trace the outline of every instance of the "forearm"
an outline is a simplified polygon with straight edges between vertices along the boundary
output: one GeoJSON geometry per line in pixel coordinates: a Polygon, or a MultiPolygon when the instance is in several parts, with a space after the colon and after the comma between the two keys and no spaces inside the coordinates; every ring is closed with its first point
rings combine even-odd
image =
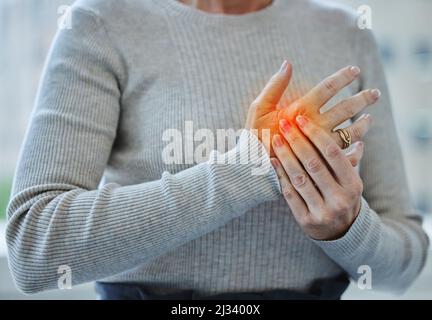
{"type": "MultiPolygon", "coordinates": [[[[55,184],[36,185],[20,192],[13,198],[10,207],[10,218],[7,229],[7,240],[12,268],[17,285],[24,291],[30,293],[56,287],[58,278],[57,270],[60,265],[69,265],[73,274],[73,284],[96,280],[127,270],[174,249],[183,244],[216,229],[261,202],[275,199],[279,194],[277,178],[272,169],[264,175],[253,175],[250,170],[269,163],[268,155],[264,154],[250,164],[220,164],[209,161],[174,175],[165,172],[160,180],[142,184],[122,187],[115,184],[108,184],[97,190],[85,190],[76,186],[55,184]]],[[[243,135],[239,143],[241,147],[230,151],[227,156],[238,157],[248,151],[246,140],[254,135],[243,135]]],[[[260,143],[253,137],[251,148],[257,148],[260,143]]]]}
{"type": "Polygon", "coordinates": [[[361,267],[366,266],[371,269],[372,289],[389,289],[395,291],[404,291],[418,275],[424,264],[427,249],[428,241],[418,222],[403,217],[398,219],[382,218],[373,210],[363,198],[360,213],[348,232],[340,239],[333,241],[314,241],[319,246],[355,280],[364,274],[361,267]]]}

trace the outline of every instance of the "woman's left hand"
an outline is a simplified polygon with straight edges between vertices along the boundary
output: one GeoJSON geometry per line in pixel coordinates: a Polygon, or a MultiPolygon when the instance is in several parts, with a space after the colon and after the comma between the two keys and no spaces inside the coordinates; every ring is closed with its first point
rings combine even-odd
{"type": "MultiPolygon", "coordinates": [[[[271,159],[278,175],[284,197],[290,207],[295,218],[305,233],[315,240],[334,240],[339,238],[347,232],[359,213],[363,186],[360,176],[347,157],[331,136],[305,116],[298,116],[295,120],[297,125],[286,120],[281,120],[280,125],[281,135],[274,135],[272,143],[274,151],[278,159],[271,159]]],[[[353,153],[360,159],[363,152],[363,143],[356,143],[353,153]]]]}

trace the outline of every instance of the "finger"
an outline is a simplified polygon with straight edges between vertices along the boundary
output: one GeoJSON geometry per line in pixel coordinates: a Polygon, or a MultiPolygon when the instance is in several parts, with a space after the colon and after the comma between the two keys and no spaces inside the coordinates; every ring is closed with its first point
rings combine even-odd
{"type": "MultiPolygon", "coordinates": [[[[369,130],[372,122],[372,117],[368,114],[364,114],[351,125],[348,127],[344,129],[347,130],[350,135],[352,139],[352,143],[363,140],[364,137],[369,130]]],[[[333,139],[337,142],[340,147],[343,147],[344,143],[338,132],[332,132],[333,139]]]]}
{"type": "Polygon", "coordinates": [[[342,186],[351,184],[354,173],[355,175],[355,170],[339,146],[335,142],[330,135],[326,133],[323,129],[313,123],[305,116],[297,116],[296,121],[300,129],[309,139],[321,153],[334,173],[339,182],[342,186]]]}
{"type": "Polygon", "coordinates": [[[277,134],[273,138],[273,148],[276,155],[282,165],[290,180],[292,185],[304,200],[310,212],[316,211],[316,209],[321,208],[323,204],[323,199],[314,185],[308,174],[307,174],[287,143],[283,141],[282,137],[277,134]]]}
{"type": "Polygon", "coordinates": [[[336,191],[339,187],[334,177],[327,167],[321,156],[310,142],[299,130],[296,126],[291,125],[289,121],[284,119],[280,121],[280,127],[282,132],[292,151],[315,183],[325,198],[328,197],[336,191]]]}
{"type": "Polygon", "coordinates": [[[257,116],[263,115],[271,111],[276,109],[276,106],[284,93],[290,81],[292,73],[292,66],[285,60],[280,69],[269,81],[258,97],[257,97],[252,105],[257,108],[257,116]]]}
{"type": "Polygon", "coordinates": [[[286,173],[279,160],[275,158],[271,158],[271,162],[275,170],[279,180],[281,186],[282,194],[284,198],[289,206],[294,216],[299,223],[309,214],[307,207],[305,203],[296,190],[292,186],[286,173]]]}
{"type": "Polygon", "coordinates": [[[360,141],[356,143],[353,146],[352,150],[346,154],[346,156],[350,162],[353,167],[357,167],[359,165],[360,161],[363,156],[364,150],[364,146],[363,142],[360,141]]]}
{"type": "Polygon", "coordinates": [[[308,92],[301,100],[302,103],[313,108],[313,109],[317,111],[327,102],[338,93],[341,89],[345,87],[354,81],[358,77],[360,73],[360,69],[355,66],[348,66],[338,71],[325,79],[315,87],[308,92]]]}
{"type": "Polygon", "coordinates": [[[377,102],[381,94],[377,88],[372,90],[366,90],[359,93],[347,99],[343,100],[337,104],[331,109],[322,115],[327,127],[329,128],[333,128],[352,118],[359,113],[368,106],[369,106],[377,102]]]}

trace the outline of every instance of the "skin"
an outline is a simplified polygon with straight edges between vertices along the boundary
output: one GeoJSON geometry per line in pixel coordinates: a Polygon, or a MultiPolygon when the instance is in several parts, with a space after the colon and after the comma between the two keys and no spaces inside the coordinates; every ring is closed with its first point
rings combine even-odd
{"type": "Polygon", "coordinates": [[[261,10],[262,9],[271,4],[272,0],[250,0],[246,1],[242,0],[180,0],[180,2],[198,9],[204,11],[211,13],[224,14],[243,14],[261,10]]]}
{"type": "Polygon", "coordinates": [[[342,142],[338,134],[333,132],[335,127],[356,115],[368,106],[378,101],[380,95],[378,90],[367,90],[341,101],[325,113],[320,113],[320,109],[343,88],[353,82],[361,73],[357,67],[347,66],[325,79],[305,95],[284,108],[280,108],[282,98],[291,78],[292,66],[284,61],[279,71],[270,80],[260,94],[251,105],[245,127],[256,130],[259,139],[261,130],[270,128],[272,133],[271,145],[265,145],[269,153],[278,158],[271,161],[278,175],[284,197],[292,211],[295,218],[305,233],[315,240],[334,240],[344,235],[350,227],[359,213],[363,184],[355,168],[362,156],[364,148],[361,140],[370,128],[371,117],[367,115],[359,118],[356,122],[347,128],[356,143],[350,154],[345,154],[341,148],[342,142]]]}
{"type": "Polygon", "coordinates": [[[305,116],[298,116],[296,120],[298,127],[287,121],[281,121],[281,129],[283,137],[276,134],[273,140],[276,156],[283,161],[273,160],[273,164],[279,177],[283,194],[295,217],[305,233],[316,240],[334,240],[344,235],[358,215],[360,208],[360,201],[363,190],[362,181],[358,173],[344,154],[341,149],[327,133],[305,116]]]}
{"type": "MultiPolygon", "coordinates": [[[[348,66],[325,79],[305,95],[293,102],[286,101],[283,96],[292,76],[292,67],[286,60],[250,107],[245,127],[255,133],[265,146],[272,159],[272,163],[278,176],[283,194],[295,218],[304,232],[312,238],[319,240],[335,240],[344,235],[355,220],[359,212],[363,187],[361,179],[354,167],[358,164],[363,154],[364,146],[361,140],[370,128],[372,118],[368,115],[361,116],[354,124],[345,129],[349,131],[355,143],[351,153],[345,154],[341,148],[342,142],[334,128],[363,111],[364,108],[378,101],[381,93],[376,89],[368,89],[339,102],[327,112],[320,113],[320,109],[343,88],[358,78],[361,70],[354,66],[348,66]],[[270,130],[269,139],[264,139],[264,130],[270,130]]],[[[269,5],[272,0],[179,0],[186,4],[210,13],[243,14],[259,10],[269,5]]]]}
{"type": "MultiPolygon", "coordinates": [[[[347,120],[352,118],[366,107],[378,101],[380,95],[379,90],[365,90],[353,96],[341,101],[328,111],[324,113],[320,113],[320,109],[343,88],[351,83],[358,78],[360,71],[357,67],[349,66],[342,69],[325,79],[301,98],[282,108],[280,106],[285,104],[283,95],[289,83],[292,73],[292,66],[288,63],[284,61],[279,72],[274,75],[260,94],[251,105],[246,122],[246,128],[258,130],[257,135],[266,146],[271,156],[275,156],[270,140],[280,131],[279,125],[281,120],[286,119],[292,122],[298,114],[304,115],[313,121],[332,137],[339,146],[344,145],[338,133],[334,132],[334,128],[347,120]],[[265,129],[270,129],[271,133],[271,139],[263,139],[263,133],[265,129]]],[[[371,117],[367,114],[358,119],[355,123],[345,129],[350,132],[353,142],[361,141],[363,137],[369,129],[371,122],[371,117]]]]}

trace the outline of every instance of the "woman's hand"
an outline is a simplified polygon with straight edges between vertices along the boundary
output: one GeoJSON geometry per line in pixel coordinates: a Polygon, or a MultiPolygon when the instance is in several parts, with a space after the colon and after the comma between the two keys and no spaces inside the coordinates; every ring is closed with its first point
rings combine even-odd
{"type": "MultiPolygon", "coordinates": [[[[278,159],[272,159],[272,163],[275,168],[280,181],[283,194],[296,220],[307,235],[316,240],[334,240],[344,235],[353,223],[359,213],[363,186],[361,178],[340,147],[326,131],[306,116],[300,115],[294,120],[296,124],[284,119],[280,121],[280,128],[282,135],[276,134],[272,141],[274,151],[278,159]]],[[[355,146],[352,153],[357,161],[361,158],[363,150],[363,144],[359,142],[355,146]]]]}
{"type": "MultiPolygon", "coordinates": [[[[320,113],[320,109],[343,88],[350,84],[359,76],[360,72],[359,67],[345,67],[327,78],[311,90],[304,96],[290,104],[284,106],[283,94],[287,87],[291,78],[292,72],[292,68],[290,64],[285,61],[278,72],[270,80],[259,96],[255,100],[251,105],[246,122],[246,129],[255,129],[259,138],[269,151],[271,156],[274,156],[271,144],[272,137],[279,132],[279,124],[280,120],[285,119],[292,121],[299,114],[304,115],[310,119],[333,139],[339,146],[343,147],[343,142],[338,134],[333,132],[334,128],[361,112],[364,108],[374,103],[379,99],[380,93],[377,89],[369,90],[365,90],[353,96],[341,101],[328,111],[324,113],[320,113]],[[263,138],[263,130],[269,130],[269,139],[263,138]]],[[[352,142],[361,141],[370,124],[370,118],[366,116],[361,118],[346,129],[350,134],[352,138],[352,142]]]]}
{"type": "Polygon", "coordinates": [[[274,155],[271,145],[271,138],[279,132],[279,123],[281,112],[277,107],[290,81],[292,74],[292,66],[286,61],[284,61],[278,73],[274,74],[260,94],[252,103],[249,109],[246,122],[245,128],[255,133],[263,144],[272,157],[274,155]],[[266,139],[266,131],[270,134],[266,139]]]}

